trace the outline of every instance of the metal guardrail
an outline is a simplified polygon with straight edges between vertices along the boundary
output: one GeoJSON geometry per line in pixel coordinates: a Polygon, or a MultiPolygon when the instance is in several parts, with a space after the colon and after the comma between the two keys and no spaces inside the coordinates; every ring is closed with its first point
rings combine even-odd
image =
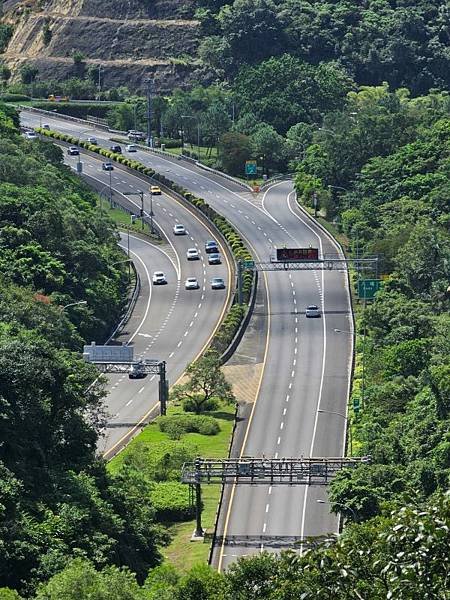
{"type": "Polygon", "coordinates": [[[126,311],[122,318],[112,333],[106,341],[104,345],[108,345],[112,340],[123,328],[129,320],[134,309],[141,290],[141,282],[140,277],[133,262],[130,262],[131,266],[133,270],[135,277],[135,284],[133,292],[128,304],[126,311]]]}

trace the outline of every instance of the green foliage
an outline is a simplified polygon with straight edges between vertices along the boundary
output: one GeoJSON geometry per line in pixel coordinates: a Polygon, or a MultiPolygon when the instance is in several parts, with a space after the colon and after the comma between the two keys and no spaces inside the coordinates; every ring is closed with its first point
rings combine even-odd
{"type": "Polygon", "coordinates": [[[9,24],[0,23],[0,54],[2,54],[6,49],[11,38],[13,34],[13,26],[9,24]]]}
{"type": "Polygon", "coordinates": [[[188,486],[178,481],[156,483],[152,486],[150,494],[153,506],[156,512],[156,517],[159,522],[173,522],[191,520],[195,515],[195,507],[191,500],[188,486]]]}
{"type": "Polygon", "coordinates": [[[38,68],[30,64],[26,63],[20,68],[20,75],[22,83],[27,84],[28,84],[32,83],[35,79],[38,73],[38,68]]]}
{"type": "Polygon", "coordinates": [[[241,111],[254,113],[257,121],[271,125],[280,133],[284,133],[292,126],[301,121],[309,122],[320,121],[321,113],[337,109],[343,106],[346,94],[350,89],[351,83],[344,71],[333,65],[323,64],[313,66],[289,55],[274,58],[270,58],[256,66],[242,66],[233,84],[234,93],[239,99],[241,111]]]}
{"type": "MultiPolygon", "coordinates": [[[[176,433],[182,435],[186,433],[195,432],[204,435],[216,435],[220,430],[218,422],[213,417],[202,415],[176,414],[178,415],[162,416],[158,419],[158,426],[161,431],[167,433],[171,438],[175,432],[176,433]]],[[[179,436],[175,438],[173,439],[178,439],[179,436]]]]}
{"type": "Polygon", "coordinates": [[[220,140],[220,152],[222,157],[221,162],[225,171],[231,174],[241,176],[244,174],[245,166],[245,162],[251,158],[251,150],[250,139],[245,135],[239,133],[229,132],[223,135],[220,140]]]}
{"type": "Polygon", "coordinates": [[[126,569],[119,569],[115,567],[107,567],[99,571],[95,569],[94,565],[85,559],[77,558],[69,563],[61,572],[55,575],[45,584],[40,587],[35,599],[40,600],[107,600],[111,598],[118,600],[144,600],[146,596],[143,590],[139,587],[133,574],[126,569]]]}
{"type": "Polygon", "coordinates": [[[210,400],[215,397],[219,398],[222,402],[230,403],[235,401],[230,384],[226,380],[220,368],[220,356],[216,351],[212,350],[194,362],[190,364],[186,370],[186,374],[189,378],[188,382],[177,386],[173,389],[172,393],[174,401],[182,401],[188,398],[192,403],[192,410],[198,414],[205,410],[210,400]]]}

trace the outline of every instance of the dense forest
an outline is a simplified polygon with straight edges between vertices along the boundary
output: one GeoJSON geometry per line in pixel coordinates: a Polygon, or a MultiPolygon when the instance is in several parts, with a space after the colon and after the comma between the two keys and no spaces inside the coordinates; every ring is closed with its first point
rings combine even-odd
{"type": "MultiPolygon", "coordinates": [[[[159,457],[134,456],[134,463],[112,475],[95,457],[96,438],[102,422],[101,387],[85,391],[94,374],[75,354],[84,340],[105,338],[120,310],[126,283],[122,269],[111,265],[120,259],[112,226],[96,209],[94,197],[63,168],[61,153],[51,145],[21,140],[15,114],[2,106],[0,113],[0,366],[0,510],[0,584],[17,590],[23,598],[49,599],[250,600],[424,598],[446,598],[448,583],[450,440],[450,186],[449,8],[445,1],[378,0],[321,2],[312,0],[200,0],[197,12],[205,36],[198,49],[207,84],[154,99],[154,129],[161,142],[184,147],[195,158],[197,141],[208,148],[207,162],[242,177],[244,161],[256,157],[260,173],[293,172],[299,203],[311,208],[314,192],[319,202],[319,213],[346,239],[351,256],[379,255],[383,287],[372,303],[356,305],[358,335],[353,397],[360,399],[360,411],[350,413],[353,454],[373,456],[373,464],[338,475],[331,487],[332,507],[346,518],[346,526],[338,541],[302,554],[263,555],[238,562],[223,576],[202,565],[182,574],[168,564],[158,565],[167,535],[157,523],[157,513],[167,507],[148,496],[148,480],[174,486],[176,477],[172,471],[161,477],[159,457]],[[62,306],[82,300],[88,303],[62,311],[62,306]]],[[[109,123],[117,129],[145,128],[145,99],[129,95],[126,102],[108,109],[109,123]]],[[[18,599],[17,593],[0,589],[0,599],[18,599]]],[[[86,89],[86,81],[72,80],[66,85],[86,89]]]]}
{"type": "Polygon", "coordinates": [[[0,500],[0,583],[31,596],[37,584],[62,569],[71,557],[86,557],[99,567],[111,564],[126,565],[142,576],[161,558],[156,546],[164,540],[164,534],[154,523],[152,506],[136,486],[135,494],[129,495],[131,483],[107,474],[104,463],[96,458],[96,444],[103,421],[103,385],[90,386],[96,376],[95,369],[83,362],[79,352],[83,341],[94,339],[103,342],[121,311],[127,283],[115,230],[107,218],[98,211],[95,198],[62,163],[62,152],[53,145],[37,141],[29,142],[20,137],[16,111],[0,106],[0,500]],[[86,305],[66,306],[79,301],[87,301],[86,305]]]}

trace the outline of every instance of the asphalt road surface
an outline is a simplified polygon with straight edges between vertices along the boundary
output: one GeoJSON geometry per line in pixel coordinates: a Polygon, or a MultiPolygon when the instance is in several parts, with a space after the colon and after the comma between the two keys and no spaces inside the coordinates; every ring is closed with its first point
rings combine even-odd
{"type": "MultiPolygon", "coordinates": [[[[263,455],[267,457],[340,456],[344,452],[346,420],[346,402],[348,394],[353,341],[351,313],[346,273],[332,271],[294,271],[290,272],[265,272],[260,279],[266,290],[268,336],[264,356],[264,366],[257,401],[253,408],[242,451],[246,455],[263,455]],[[322,317],[318,319],[305,319],[305,308],[309,303],[321,306],[322,317]],[[336,333],[336,328],[349,333],[336,333]]],[[[255,197],[239,185],[186,162],[140,150],[134,157],[205,199],[231,222],[248,242],[257,261],[267,261],[278,247],[318,247],[321,255],[338,253],[338,249],[329,237],[308,217],[296,205],[291,182],[281,182],[255,197]]],[[[324,487],[242,486],[228,489],[219,524],[218,535],[225,537],[225,542],[215,548],[214,563],[223,570],[239,556],[283,546],[283,536],[304,536],[325,534],[337,531],[337,518],[330,514],[324,487]],[[235,546],[228,543],[230,536],[253,536],[262,543],[235,546]]],[[[43,117],[55,129],[79,136],[83,126],[43,117]]],[[[99,131],[95,134],[102,145],[109,146],[108,133],[99,131]]],[[[28,123],[35,126],[40,119],[34,115],[26,118],[28,123]]]]}
{"type": "MultiPolygon", "coordinates": [[[[152,358],[166,361],[169,384],[173,386],[183,373],[187,365],[200,354],[211,338],[224,314],[232,292],[233,284],[230,280],[231,268],[221,242],[205,224],[178,202],[163,194],[152,198],[155,223],[166,235],[170,244],[155,244],[134,235],[122,234],[121,244],[125,251],[130,250],[130,255],[140,275],[142,287],[140,296],[132,317],[118,340],[133,345],[135,359],[152,358]],[[204,243],[208,240],[216,240],[221,251],[222,265],[208,265],[207,255],[204,251],[204,243]],[[162,270],[168,279],[167,285],[152,285],[153,271],[162,270]],[[215,276],[223,278],[226,283],[226,290],[211,290],[210,279],[215,276]],[[187,277],[196,277],[200,286],[198,290],[186,290],[184,284],[187,277]],[[186,255],[187,248],[198,248],[201,259],[188,261],[186,255]],[[173,228],[177,222],[186,226],[187,235],[174,235],[173,228]]],[[[99,448],[107,458],[120,448],[128,437],[130,431],[137,431],[152,411],[158,407],[158,376],[148,375],[145,379],[131,380],[124,374],[112,374],[107,376],[109,381],[109,393],[106,401],[108,417],[107,426],[99,448]]],[[[112,173],[112,186],[116,191],[128,193],[147,189],[148,185],[137,177],[117,168],[112,173]]],[[[84,173],[109,189],[109,173],[102,170],[101,161],[83,154],[82,158],[84,173]]],[[[139,215],[140,200],[138,196],[129,196],[128,201],[139,215]]],[[[65,160],[74,169],[79,158],[65,155],[65,160]]],[[[149,194],[144,194],[144,209],[149,212],[149,194]]]]}

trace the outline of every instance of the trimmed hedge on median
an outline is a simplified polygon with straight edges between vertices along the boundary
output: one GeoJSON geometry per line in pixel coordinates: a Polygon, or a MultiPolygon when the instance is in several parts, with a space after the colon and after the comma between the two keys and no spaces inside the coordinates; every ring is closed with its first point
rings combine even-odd
{"type": "MultiPolygon", "coordinates": [[[[150,177],[182,196],[189,202],[200,210],[206,217],[212,221],[227,241],[236,260],[253,260],[251,253],[234,227],[220,214],[203,199],[196,196],[181,186],[175,183],[163,175],[137,161],[75,137],[55,131],[38,128],[35,130],[42,135],[63,141],[70,144],[76,145],[98,154],[150,177]]],[[[246,313],[246,307],[234,304],[226,316],[212,342],[211,347],[221,353],[226,349],[233,339],[246,313]]],[[[243,276],[243,304],[248,304],[250,298],[253,282],[253,273],[247,270],[243,276]]]]}

